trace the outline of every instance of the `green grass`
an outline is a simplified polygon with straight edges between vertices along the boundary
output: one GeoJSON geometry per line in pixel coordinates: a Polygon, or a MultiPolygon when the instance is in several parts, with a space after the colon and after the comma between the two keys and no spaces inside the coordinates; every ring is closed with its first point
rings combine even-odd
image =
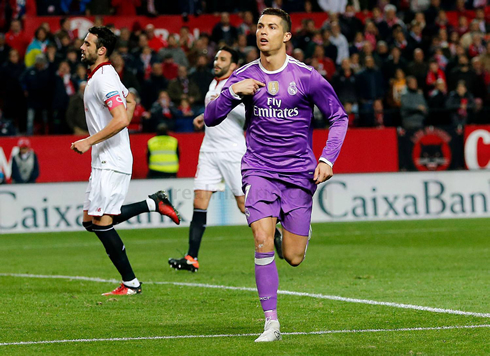
{"type": "MultiPolygon", "coordinates": [[[[315,224],[307,258],[299,268],[293,268],[277,259],[281,290],[408,304],[490,314],[489,220],[485,219],[417,221],[315,224]]],[[[256,292],[166,284],[144,284],[142,296],[109,298],[99,295],[114,288],[115,283],[74,280],[0,276],[0,343],[27,341],[231,334],[259,334],[263,326],[263,316],[256,292]]],[[[0,354],[51,354],[64,355],[113,354],[142,355],[372,355],[482,355],[490,353],[490,328],[467,329],[336,333],[316,335],[285,335],[282,342],[259,344],[253,342],[255,336],[234,336],[218,338],[158,339],[0,346],[0,354]]],[[[180,256],[187,246],[187,228],[120,231],[138,279],[149,282],[181,282],[254,288],[253,241],[249,227],[209,227],[205,233],[200,254],[201,269],[196,273],[172,271],[167,264],[167,258],[180,256]]],[[[278,309],[283,333],[352,330],[417,328],[490,324],[490,318],[450,314],[280,294],[278,309]]],[[[0,235],[0,273],[79,276],[113,279],[119,277],[95,235],[84,232],[65,233],[0,235]]]]}

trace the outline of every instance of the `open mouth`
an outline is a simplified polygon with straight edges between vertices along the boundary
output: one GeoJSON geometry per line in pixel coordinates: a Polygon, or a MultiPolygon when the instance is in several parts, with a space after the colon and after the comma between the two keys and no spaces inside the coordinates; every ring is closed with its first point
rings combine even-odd
{"type": "Polygon", "coordinates": [[[265,38],[261,38],[260,41],[260,43],[268,43],[268,40],[265,38]]]}

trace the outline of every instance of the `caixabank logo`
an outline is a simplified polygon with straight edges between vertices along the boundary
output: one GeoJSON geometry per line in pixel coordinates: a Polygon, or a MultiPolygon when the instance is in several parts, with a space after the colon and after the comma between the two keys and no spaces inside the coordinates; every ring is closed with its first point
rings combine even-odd
{"type": "Polygon", "coordinates": [[[471,170],[490,169],[490,125],[478,126],[469,125],[465,129],[464,159],[466,167],[471,170]]]}

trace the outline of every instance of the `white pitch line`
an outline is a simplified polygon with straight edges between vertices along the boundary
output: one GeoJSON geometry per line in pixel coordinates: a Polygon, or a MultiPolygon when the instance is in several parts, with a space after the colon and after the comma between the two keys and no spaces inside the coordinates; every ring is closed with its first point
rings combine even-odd
{"type": "MultiPolygon", "coordinates": [[[[183,339],[204,338],[218,338],[241,337],[254,337],[260,334],[251,333],[249,334],[227,334],[205,335],[180,335],[137,337],[113,338],[74,339],[58,340],[30,341],[0,343],[0,346],[25,345],[51,344],[66,343],[79,343],[115,341],[130,341],[153,340],[183,339]]],[[[459,329],[467,329],[490,328],[490,324],[485,324],[483,325],[452,326],[430,327],[400,328],[396,329],[376,329],[330,330],[307,332],[283,332],[282,335],[321,335],[332,334],[355,333],[368,333],[391,332],[420,331],[450,330],[459,329]]]]}
{"type": "MultiPolygon", "coordinates": [[[[338,296],[300,292],[282,290],[278,290],[278,294],[324,299],[338,301],[371,305],[377,305],[397,308],[448,314],[471,316],[486,318],[490,318],[490,313],[486,313],[470,312],[458,310],[438,308],[415,305],[390,302],[385,302],[363,299],[349,298],[338,296]]],[[[104,279],[91,277],[77,276],[49,275],[21,274],[9,273],[0,273],[1,276],[27,278],[58,279],[80,280],[107,283],[120,283],[120,280],[110,279],[104,279]]],[[[183,286],[192,287],[209,288],[227,290],[233,290],[257,292],[256,288],[216,285],[196,283],[174,282],[157,282],[148,281],[143,284],[166,285],[183,286]]]]}

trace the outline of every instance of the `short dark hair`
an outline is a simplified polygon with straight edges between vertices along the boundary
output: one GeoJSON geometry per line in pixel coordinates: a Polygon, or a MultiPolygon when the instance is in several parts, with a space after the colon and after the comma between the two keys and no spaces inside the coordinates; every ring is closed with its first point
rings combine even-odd
{"type": "Polygon", "coordinates": [[[239,55],[237,51],[231,47],[227,45],[223,45],[225,46],[221,46],[218,51],[224,50],[225,51],[231,54],[231,63],[235,63],[238,64],[239,59],[239,55]]]}
{"type": "Polygon", "coordinates": [[[105,47],[107,51],[106,54],[107,57],[110,57],[114,50],[116,45],[117,39],[116,35],[107,27],[103,26],[92,26],[88,31],[92,34],[97,36],[97,40],[96,43],[97,49],[102,48],[100,47],[105,47]]]}
{"type": "Polygon", "coordinates": [[[272,15],[280,17],[285,23],[285,26],[283,23],[283,26],[285,30],[285,32],[290,32],[292,27],[292,24],[291,19],[288,13],[281,9],[275,8],[267,8],[262,11],[261,16],[264,15],[272,15]]]}

